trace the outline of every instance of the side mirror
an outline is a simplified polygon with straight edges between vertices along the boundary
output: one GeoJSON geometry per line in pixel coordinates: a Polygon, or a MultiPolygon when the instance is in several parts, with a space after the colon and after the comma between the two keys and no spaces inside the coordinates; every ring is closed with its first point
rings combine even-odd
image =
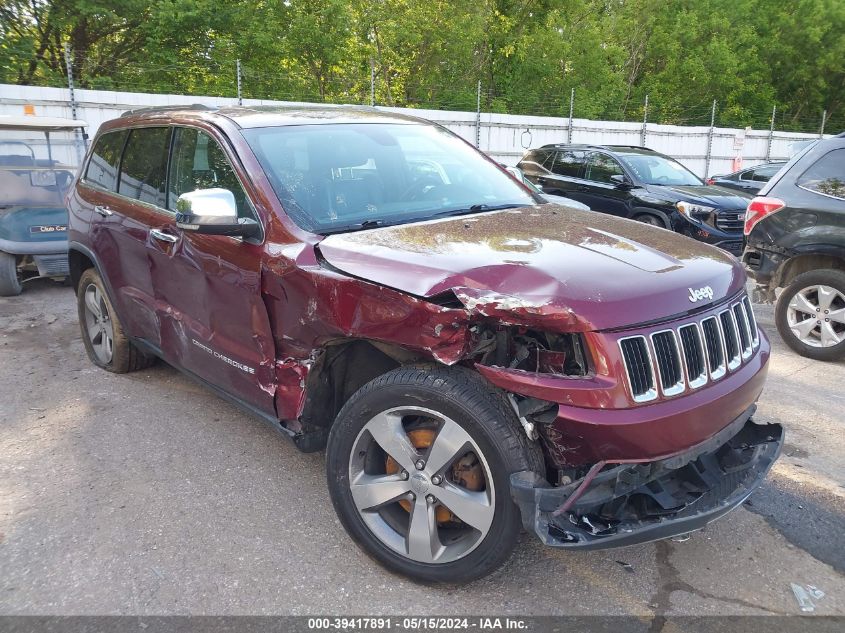
{"type": "Polygon", "coordinates": [[[176,205],[176,225],[184,230],[213,235],[239,236],[245,238],[254,237],[260,235],[260,226],[256,221],[250,218],[239,218],[235,198],[230,190],[219,188],[197,190],[180,195],[176,205]]]}
{"type": "Polygon", "coordinates": [[[623,175],[620,174],[610,175],[610,180],[615,183],[616,187],[620,189],[629,189],[633,186],[628,179],[623,175]]]}

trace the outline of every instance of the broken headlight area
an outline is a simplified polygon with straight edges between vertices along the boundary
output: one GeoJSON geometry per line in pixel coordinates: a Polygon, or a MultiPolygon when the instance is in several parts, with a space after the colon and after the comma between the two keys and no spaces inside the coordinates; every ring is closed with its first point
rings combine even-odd
{"type": "Polygon", "coordinates": [[[553,487],[535,473],[517,473],[511,476],[512,495],[520,507],[525,527],[534,531],[545,544],[557,547],[596,549],[641,543],[691,532],[720,517],[743,502],[760,483],[779,454],[783,443],[783,429],[778,425],[759,425],[744,415],[703,445],[685,453],[654,462],[635,464],[595,464],[575,480],[568,476],[560,478],[560,485],[553,487]]]}
{"type": "Polygon", "coordinates": [[[475,326],[475,331],[479,338],[472,355],[479,364],[538,373],[567,376],[585,376],[589,370],[584,340],[580,334],[562,334],[538,331],[523,327],[504,327],[493,329],[475,326]]]}

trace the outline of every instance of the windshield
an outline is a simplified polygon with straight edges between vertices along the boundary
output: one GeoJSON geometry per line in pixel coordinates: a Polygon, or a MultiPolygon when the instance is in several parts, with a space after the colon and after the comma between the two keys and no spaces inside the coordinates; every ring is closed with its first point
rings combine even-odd
{"type": "Polygon", "coordinates": [[[703,185],[702,181],[679,162],[664,156],[653,154],[619,154],[619,158],[637,178],[645,184],[658,185],[703,185]]]}
{"type": "Polygon", "coordinates": [[[509,176],[452,133],[432,125],[355,123],[257,128],[243,131],[244,136],[257,157],[287,212],[300,227],[313,232],[325,234],[506,207],[538,204],[536,200],[509,176]]]}
{"type": "Polygon", "coordinates": [[[72,132],[50,130],[49,135],[39,131],[3,129],[0,133],[0,208],[19,206],[52,208],[64,206],[63,197],[75,174],[78,154],[75,139],[72,132]]]}

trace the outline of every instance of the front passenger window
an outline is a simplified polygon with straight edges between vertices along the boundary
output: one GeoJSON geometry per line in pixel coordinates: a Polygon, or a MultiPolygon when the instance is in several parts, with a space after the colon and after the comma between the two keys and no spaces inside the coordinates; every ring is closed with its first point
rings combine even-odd
{"type": "Polygon", "coordinates": [[[188,128],[177,128],[171,160],[169,194],[169,208],[175,211],[177,198],[183,194],[200,189],[221,188],[231,191],[235,199],[239,217],[254,218],[249,201],[233,169],[219,144],[207,134],[199,130],[188,128]]]}
{"type": "Polygon", "coordinates": [[[589,158],[587,179],[592,181],[611,184],[615,184],[611,177],[615,175],[624,175],[624,172],[618,162],[609,156],[598,153],[592,153],[589,158]]]}

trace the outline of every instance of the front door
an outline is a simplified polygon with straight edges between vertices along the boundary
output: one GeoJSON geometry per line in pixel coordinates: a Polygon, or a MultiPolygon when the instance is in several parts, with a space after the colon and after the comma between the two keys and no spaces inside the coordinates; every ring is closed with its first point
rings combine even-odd
{"type": "Polygon", "coordinates": [[[622,217],[627,217],[631,195],[629,187],[620,187],[618,182],[612,181],[612,176],[624,176],[624,172],[621,166],[612,156],[599,152],[591,152],[587,155],[585,181],[573,197],[589,206],[593,210],[622,217]]]}
{"type": "MultiPolygon", "coordinates": [[[[266,308],[260,293],[260,267],[262,248],[260,243],[225,236],[203,235],[179,229],[175,224],[175,214],[171,213],[149,242],[149,259],[156,300],[162,353],[166,360],[188,371],[263,413],[274,415],[275,367],[275,349],[266,308]]],[[[203,130],[178,126],[174,132],[169,171],[168,208],[174,210],[178,195],[199,189],[224,188],[233,192],[240,216],[256,218],[254,209],[226,154],[219,143],[203,130]]]]}

